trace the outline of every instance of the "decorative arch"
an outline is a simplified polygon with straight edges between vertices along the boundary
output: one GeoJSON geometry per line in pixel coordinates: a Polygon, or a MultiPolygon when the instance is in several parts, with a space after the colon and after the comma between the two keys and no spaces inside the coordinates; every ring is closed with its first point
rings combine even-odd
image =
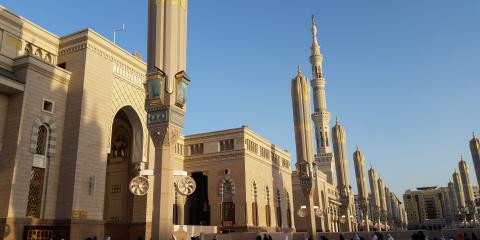
{"type": "Polygon", "coordinates": [[[49,132],[49,136],[47,140],[47,149],[46,156],[51,157],[55,156],[55,149],[57,142],[56,143],[57,134],[57,130],[56,125],[53,119],[47,116],[41,116],[35,120],[32,128],[32,132],[30,150],[31,153],[35,154],[36,148],[38,143],[38,139],[39,131],[41,126],[44,125],[48,128],[49,132]]]}
{"type": "Polygon", "coordinates": [[[277,227],[282,227],[282,218],[281,201],[281,194],[279,189],[277,189],[276,192],[276,205],[277,203],[276,212],[276,219],[277,227]]]}
{"type": "Polygon", "coordinates": [[[266,224],[269,228],[271,225],[271,214],[270,197],[270,190],[268,186],[269,185],[265,186],[265,202],[266,200],[265,208],[266,224]]]}
{"type": "Polygon", "coordinates": [[[223,196],[225,184],[228,183],[231,185],[231,193],[234,194],[235,194],[235,184],[233,180],[230,176],[226,176],[220,181],[219,186],[219,195],[223,196]]]}
{"type": "Polygon", "coordinates": [[[270,190],[268,186],[269,185],[265,186],[264,192],[265,194],[265,200],[267,204],[270,204],[270,190]]]}
{"type": "MultiPolygon", "coordinates": [[[[133,107],[129,105],[125,105],[117,110],[110,122],[112,123],[111,126],[112,127],[111,132],[113,132],[113,124],[114,120],[118,113],[118,112],[123,111],[127,117],[131,125],[133,138],[132,145],[132,155],[131,162],[136,163],[146,162],[143,146],[144,142],[144,127],[140,119],[140,115],[133,107]]],[[[110,144],[109,149],[112,149],[111,143],[111,138],[108,143],[110,144]]],[[[110,134],[110,138],[115,137],[110,134]]]]}
{"type": "Polygon", "coordinates": [[[42,54],[43,56],[42,51],[40,48],[37,48],[34,54],[34,55],[39,57],[42,58],[42,54]]]}
{"type": "Polygon", "coordinates": [[[290,228],[292,228],[292,220],[291,205],[289,193],[290,192],[286,191],[287,210],[287,226],[290,228]]]}
{"type": "Polygon", "coordinates": [[[50,54],[48,53],[47,53],[43,56],[43,60],[48,63],[52,63],[52,58],[50,54]]]}

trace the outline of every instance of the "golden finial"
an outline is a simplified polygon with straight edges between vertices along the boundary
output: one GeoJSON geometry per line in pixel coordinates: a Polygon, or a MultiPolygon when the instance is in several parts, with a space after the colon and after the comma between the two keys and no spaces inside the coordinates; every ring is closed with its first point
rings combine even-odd
{"type": "Polygon", "coordinates": [[[357,143],[356,146],[356,151],[359,151],[359,148],[357,143]]]}
{"type": "Polygon", "coordinates": [[[298,65],[297,72],[298,76],[302,75],[301,74],[301,69],[300,65],[298,65]]]}

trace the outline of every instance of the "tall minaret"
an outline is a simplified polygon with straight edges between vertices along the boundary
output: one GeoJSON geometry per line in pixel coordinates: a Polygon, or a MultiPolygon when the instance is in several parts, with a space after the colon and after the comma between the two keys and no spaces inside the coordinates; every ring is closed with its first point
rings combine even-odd
{"type": "Polygon", "coordinates": [[[149,166],[153,168],[154,175],[151,179],[153,191],[149,192],[147,197],[151,207],[151,235],[148,239],[172,239],[173,229],[173,219],[174,181],[173,176],[174,164],[173,150],[177,140],[183,130],[183,121],[186,110],[186,89],[190,81],[186,73],[186,44],[187,22],[187,0],[170,1],[160,0],[148,0],[148,50],[146,92],[145,109],[147,113],[147,127],[154,146],[154,161],[149,161],[149,166]]]}
{"type": "Polygon", "coordinates": [[[387,221],[387,201],[385,189],[385,184],[383,180],[384,179],[378,178],[378,185],[380,201],[381,219],[384,223],[385,229],[386,231],[387,221]]]}
{"type": "Polygon", "coordinates": [[[312,166],[314,159],[312,139],[312,132],[311,121],[309,117],[311,112],[310,107],[310,89],[306,77],[301,74],[300,67],[298,67],[298,72],[296,77],[292,81],[291,92],[293,113],[297,160],[296,167],[303,193],[307,209],[307,228],[312,239],[316,239],[316,226],[314,210],[314,201],[312,192],[313,178],[312,166]]]}
{"type": "MultiPolygon", "coordinates": [[[[369,170],[369,179],[371,195],[371,198],[373,209],[371,209],[372,212],[374,217],[373,221],[377,223],[379,227],[380,225],[380,213],[381,215],[380,206],[380,198],[378,186],[378,177],[374,169],[371,167],[369,170]]],[[[381,229],[376,229],[379,230],[381,229]]]]}
{"type": "Polygon", "coordinates": [[[332,129],[332,139],[334,151],[337,181],[337,189],[339,189],[340,200],[341,204],[340,209],[341,217],[347,218],[344,224],[342,224],[342,231],[348,232],[353,231],[353,227],[352,218],[356,218],[354,208],[354,197],[351,191],[351,187],[349,177],[349,172],[346,141],[346,136],[345,129],[339,124],[338,118],[335,125],[332,129]]]}
{"type": "Polygon", "coordinates": [[[478,185],[480,188],[480,140],[476,137],[474,131],[473,133],[473,137],[470,142],[470,148],[475,171],[478,185]]]}
{"type": "Polygon", "coordinates": [[[458,164],[459,164],[460,176],[461,176],[463,191],[464,191],[465,203],[469,211],[470,216],[475,222],[476,218],[475,203],[475,199],[472,187],[470,180],[469,169],[466,162],[462,157],[458,164]]]}
{"type": "Polygon", "coordinates": [[[363,215],[365,223],[365,227],[364,231],[369,231],[369,226],[368,221],[369,223],[368,214],[368,194],[366,181],[365,168],[365,160],[364,156],[357,146],[356,150],[353,155],[354,162],[355,168],[356,178],[358,193],[359,205],[363,215]]]}
{"type": "Polygon", "coordinates": [[[312,16],[312,29],[313,41],[311,51],[310,61],[312,68],[312,76],[311,85],[313,90],[314,106],[314,113],[311,115],[315,126],[315,133],[317,150],[316,159],[319,165],[319,169],[327,175],[327,180],[330,184],[334,184],[334,160],[329,139],[330,133],[329,126],[331,115],[327,110],[326,99],[326,93],[325,88],[326,82],[323,76],[322,66],[323,56],[320,51],[320,46],[317,37],[317,29],[314,16],[312,16]]]}

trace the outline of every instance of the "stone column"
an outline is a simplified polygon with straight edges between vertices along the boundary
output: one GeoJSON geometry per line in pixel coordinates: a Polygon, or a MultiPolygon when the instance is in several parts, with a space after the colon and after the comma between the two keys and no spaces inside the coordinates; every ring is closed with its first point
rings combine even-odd
{"type": "Polygon", "coordinates": [[[381,223],[380,220],[380,199],[378,187],[378,177],[374,169],[371,167],[369,171],[369,177],[370,187],[372,202],[373,209],[371,209],[371,210],[373,214],[372,214],[375,218],[376,219],[372,219],[377,222],[377,223],[379,227],[381,223]]]}
{"type": "Polygon", "coordinates": [[[178,225],[185,225],[185,208],[186,196],[184,196],[180,194],[178,194],[177,205],[177,211],[178,221],[178,225]]]}
{"type": "Polygon", "coordinates": [[[349,172],[347,152],[346,141],[346,135],[345,130],[340,124],[337,119],[335,126],[332,129],[332,138],[334,153],[337,181],[337,186],[339,190],[341,206],[340,207],[340,215],[341,227],[342,231],[349,232],[353,231],[352,218],[355,218],[355,212],[351,210],[354,209],[354,200],[349,179],[349,172]]]}
{"type": "Polygon", "coordinates": [[[366,183],[365,168],[365,160],[364,156],[357,146],[357,148],[353,156],[355,168],[356,177],[358,192],[358,197],[360,209],[362,212],[365,223],[365,231],[369,232],[368,217],[368,195],[366,183]]]}
{"type": "Polygon", "coordinates": [[[306,217],[308,226],[307,227],[309,235],[314,239],[316,239],[316,226],[314,210],[314,201],[312,191],[313,184],[314,184],[312,164],[314,160],[312,137],[312,130],[310,116],[310,90],[307,82],[307,78],[301,74],[300,67],[298,67],[298,72],[296,77],[292,81],[291,92],[293,112],[297,160],[296,165],[299,179],[307,209],[306,217]]]}
{"type": "Polygon", "coordinates": [[[473,162],[474,166],[474,170],[476,174],[477,182],[478,186],[480,186],[480,141],[475,135],[475,133],[473,133],[473,137],[470,142],[470,148],[473,162]]]}
{"type": "Polygon", "coordinates": [[[468,208],[471,219],[473,220],[475,225],[476,225],[476,212],[475,199],[472,187],[470,180],[469,169],[466,162],[462,156],[462,158],[459,163],[460,176],[461,176],[463,190],[465,199],[466,207],[468,208]]]}
{"type": "Polygon", "coordinates": [[[457,203],[460,214],[464,215],[463,216],[463,221],[467,220],[466,219],[466,207],[464,193],[460,176],[456,170],[455,171],[452,176],[453,178],[454,187],[456,196],[457,203]]]}
{"type": "Polygon", "coordinates": [[[380,223],[383,219],[384,223],[386,229],[387,223],[387,206],[385,190],[385,186],[384,182],[380,177],[378,180],[378,184],[380,204],[380,213],[381,211],[380,218],[380,223]]]}
{"type": "Polygon", "coordinates": [[[145,108],[147,112],[147,125],[150,135],[155,147],[153,193],[151,235],[152,240],[171,240],[173,235],[173,213],[174,187],[174,147],[183,129],[183,121],[186,110],[185,100],[186,96],[186,91],[189,81],[186,71],[186,43],[187,21],[187,0],[148,0],[148,43],[147,80],[145,85],[146,95],[145,108]]]}

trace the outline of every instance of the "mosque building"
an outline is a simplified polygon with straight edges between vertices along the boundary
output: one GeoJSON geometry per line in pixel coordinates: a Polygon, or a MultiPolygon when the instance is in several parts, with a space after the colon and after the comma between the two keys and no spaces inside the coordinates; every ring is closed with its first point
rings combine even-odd
{"type": "MultiPolygon", "coordinates": [[[[106,235],[116,239],[150,239],[154,208],[153,186],[142,195],[133,195],[129,188],[130,180],[146,170],[152,169],[155,162],[155,139],[151,139],[145,108],[146,98],[155,94],[145,91],[147,65],[138,54],[131,54],[91,29],[86,29],[64,36],[58,36],[2,7],[0,11],[0,168],[2,172],[0,182],[0,239],[37,239],[41,236],[62,239],[85,239],[91,236],[101,240],[106,235]]],[[[218,231],[267,231],[290,232],[295,230],[292,183],[291,158],[288,152],[257,134],[246,126],[238,128],[183,136],[170,135],[174,160],[173,171],[187,172],[197,185],[193,194],[185,196],[174,190],[180,182],[171,185],[172,224],[215,226],[218,231]]],[[[153,185],[153,176],[147,176],[148,182],[153,185]]],[[[180,78],[187,78],[186,74],[179,74],[180,78]]]]}

